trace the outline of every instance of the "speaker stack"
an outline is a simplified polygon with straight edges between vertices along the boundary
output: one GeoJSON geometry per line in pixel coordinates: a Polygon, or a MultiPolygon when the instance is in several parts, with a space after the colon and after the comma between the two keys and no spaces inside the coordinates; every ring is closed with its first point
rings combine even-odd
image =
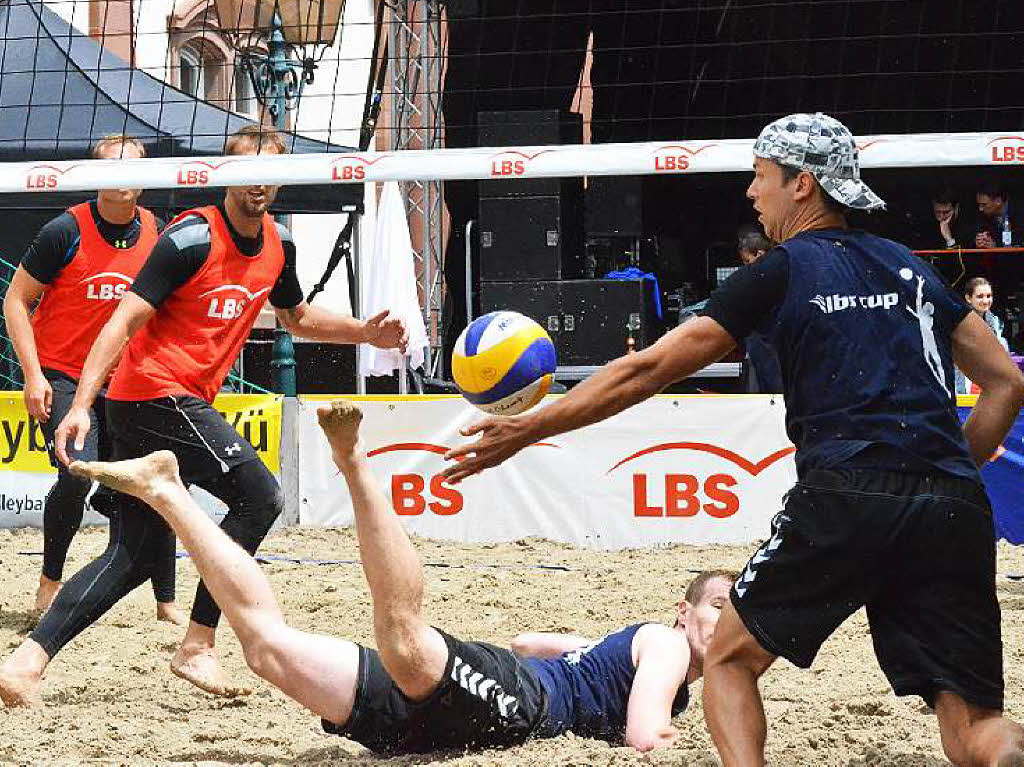
{"type": "MultiPolygon", "coordinates": [[[[481,282],[532,280],[554,280],[578,276],[582,245],[582,178],[543,178],[521,179],[510,177],[506,179],[481,181],[478,214],[480,245],[479,277],[481,282]]],[[[582,141],[581,115],[553,110],[478,112],[478,145],[492,147],[577,144],[582,141]]],[[[504,163],[513,177],[517,164],[530,161],[525,155],[511,152],[496,156],[494,160],[500,173],[504,163]]]]}
{"type": "MultiPolygon", "coordinates": [[[[481,311],[514,310],[529,316],[546,328],[556,346],[560,366],[599,365],[624,353],[629,348],[639,349],[654,341],[657,324],[649,308],[653,306],[652,283],[640,280],[578,279],[584,275],[584,196],[581,178],[514,178],[517,162],[529,163],[529,154],[511,151],[495,155],[496,172],[510,177],[480,182],[479,210],[479,290],[481,311]]],[[[478,146],[504,147],[578,144],[582,142],[581,115],[553,110],[478,112],[478,146]]],[[[639,179],[593,178],[587,191],[587,232],[632,240],[640,236],[639,179]]]]}

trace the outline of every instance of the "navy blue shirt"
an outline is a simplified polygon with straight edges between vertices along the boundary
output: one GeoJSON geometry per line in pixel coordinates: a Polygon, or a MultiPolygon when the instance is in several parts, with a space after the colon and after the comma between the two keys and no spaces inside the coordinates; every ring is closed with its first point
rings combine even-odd
{"type": "MultiPolygon", "coordinates": [[[[612,741],[622,741],[625,735],[628,701],[635,673],[632,652],[632,642],[637,631],[646,624],[640,623],[625,628],[581,649],[567,653],[556,659],[527,659],[523,662],[533,671],[545,689],[548,705],[547,719],[541,728],[543,737],[552,737],[571,730],[576,735],[612,741]]],[[[672,716],[684,711],[689,702],[688,687],[683,683],[673,703],[672,716]]]]}
{"type": "Polygon", "coordinates": [[[761,334],[779,358],[784,386],[788,435],[795,445],[798,475],[818,467],[872,467],[925,472],[938,471],[981,481],[970,455],[955,407],[952,331],[972,311],[963,299],[949,290],[935,270],[900,244],[856,230],[827,229],[804,232],[774,248],[759,261],[734,273],[711,298],[705,311],[739,342],[753,332],[761,334]]]}

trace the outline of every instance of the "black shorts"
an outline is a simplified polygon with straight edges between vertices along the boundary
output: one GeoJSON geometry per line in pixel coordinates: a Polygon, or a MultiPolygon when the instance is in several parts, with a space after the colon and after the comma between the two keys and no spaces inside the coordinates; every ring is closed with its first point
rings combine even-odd
{"type": "Polygon", "coordinates": [[[254,448],[208,403],[196,397],[182,395],[142,401],[107,400],[106,411],[114,459],[121,460],[144,456],[158,450],[170,450],[175,453],[183,483],[189,485],[229,471],[232,467],[259,459],[254,448]]]}
{"type": "Polygon", "coordinates": [[[437,690],[422,702],[412,702],[402,693],[384,668],[377,651],[361,646],[355,704],[348,721],[343,727],[323,720],[324,730],[353,740],[378,753],[391,754],[419,753],[449,749],[504,747],[522,743],[535,732],[546,714],[546,697],[538,679],[511,651],[484,643],[464,642],[440,631],[448,647],[449,656],[443,680],[437,690]]]}
{"type": "MultiPolygon", "coordinates": [[[[52,394],[50,419],[40,424],[51,466],[61,472],[68,469],[56,456],[54,438],[56,430],[72,406],[77,386],[77,381],[63,372],[45,367],[42,372],[50,385],[52,394]]],[[[73,460],[95,461],[109,459],[110,447],[106,427],[105,404],[105,389],[100,392],[90,410],[90,429],[86,437],[83,451],[76,451],[72,440],[67,446],[69,457],[73,460]]]]}
{"type": "Polygon", "coordinates": [[[919,695],[931,706],[938,691],[949,691],[980,707],[1002,710],[1003,686],[1000,611],[995,592],[995,540],[990,506],[982,485],[961,478],[864,470],[811,470],[788,494],[783,511],[774,518],[772,537],[755,553],[734,586],[731,599],[745,625],[764,649],[804,668],[809,667],[821,645],[850,614],[865,605],[878,662],[897,695],[919,695]]]}

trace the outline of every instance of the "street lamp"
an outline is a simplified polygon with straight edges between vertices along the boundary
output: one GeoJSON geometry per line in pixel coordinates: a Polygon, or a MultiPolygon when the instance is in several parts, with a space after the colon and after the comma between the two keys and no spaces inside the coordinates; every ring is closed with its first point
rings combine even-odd
{"type": "Polygon", "coordinates": [[[250,78],[257,97],[270,111],[276,128],[287,128],[286,114],[297,107],[305,85],[312,83],[318,62],[337,37],[346,0],[215,0],[221,30],[235,37],[236,47],[250,78]],[[254,51],[254,43],[261,38],[265,39],[267,54],[254,51]]]}
{"type": "MultiPolygon", "coordinates": [[[[253,86],[256,97],[269,110],[275,127],[287,131],[287,113],[297,108],[305,85],[313,82],[315,70],[326,49],[336,41],[346,0],[215,0],[221,30],[234,37],[235,47],[253,86]],[[265,37],[267,53],[263,54],[254,49],[254,42],[265,37]]],[[[276,390],[287,396],[296,396],[294,346],[290,335],[284,328],[276,327],[272,361],[276,390]]]]}

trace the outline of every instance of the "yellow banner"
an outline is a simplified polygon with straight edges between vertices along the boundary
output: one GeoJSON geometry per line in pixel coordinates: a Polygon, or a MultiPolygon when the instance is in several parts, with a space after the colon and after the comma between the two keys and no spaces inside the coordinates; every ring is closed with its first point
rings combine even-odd
{"type": "Polygon", "coordinates": [[[282,411],[282,396],[275,394],[221,394],[214,400],[214,406],[237,431],[244,438],[251,443],[263,462],[272,473],[278,474],[280,467],[280,450],[282,411]]]}
{"type": "MultiPolygon", "coordinates": [[[[275,474],[279,472],[282,407],[280,395],[268,394],[253,395],[225,394],[217,397],[213,405],[237,431],[240,435],[251,443],[266,466],[275,474]]],[[[0,392],[0,471],[43,473],[54,473],[47,454],[44,436],[39,424],[33,419],[29,418],[20,392],[0,392]]]]}
{"type": "Polygon", "coordinates": [[[43,473],[55,473],[49,462],[44,436],[39,424],[33,419],[29,418],[24,405],[21,392],[3,392],[0,396],[0,471],[9,471],[43,473]]]}

